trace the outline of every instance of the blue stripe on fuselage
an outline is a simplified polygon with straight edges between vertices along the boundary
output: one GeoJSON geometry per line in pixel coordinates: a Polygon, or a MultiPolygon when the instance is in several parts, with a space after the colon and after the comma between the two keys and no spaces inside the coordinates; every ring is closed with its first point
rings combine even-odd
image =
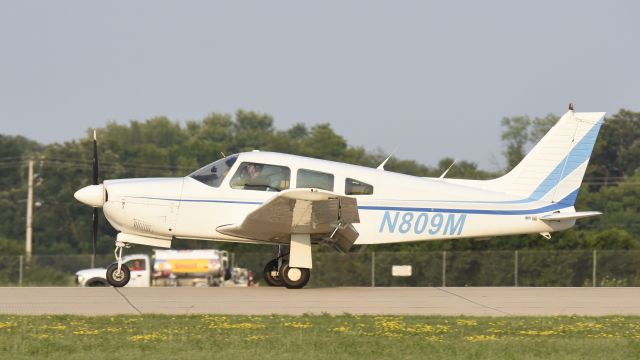
{"type": "Polygon", "coordinates": [[[220,203],[237,204],[260,205],[264,202],[248,201],[226,200],[202,199],[180,199],[164,198],[150,197],[146,197],[124,196],[130,198],[143,199],[158,200],[169,201],[188,202],[211,203],[220,203]]]}
{"type": "MultiPolygon", "coordinates": [[[[495,210],[493,209],[451,209],[445,208],[423,207],[384,206],[380,206],[364,205],[358,206],[358,210],[384,211],[392,210],[398,211],[432,212],[449,213],[472,214],[507,215],[515,215],[532,214],[559,210],[567,207],[565,199],[573,199],[577,196],[578,188],[566,197],[558,202],[549,204],[538,208],[532,209],[495,210]]],[[[220,200],[188,199],[173,199],[149,197],[136,197],[134,198],[156,200],[188,202],[209,203],[239,204],[252,205],[259,205],[263,204],[262,202],[248,201],[220,200]]]]}
{"type": "Polygon", "coordinates": [[[533,214],[563,209],[569,206],[559,203],[555,203],[546,206],[534,209],[511,210],[467,209],[455,209],[433,208],[402,207],[376,206],[358,206],[358,209],[362,210],[401,211],[426,212],[450,213],[469,214],[478,214],[501,215],[512,215],[533,214]]]}
{"type": "Polygon", "coordinates": [[[359,206],[358,208],[362,210],[383,210],[408,211],[429,212],[452,213],[479,214],[504,215],[516,215],[540,213],[563,209],[569,207],[565,204],[566,199],[575,199],[579,190],[580,189],[576,189],[566,197],[556,203],[552,203],[539,208],[531,209],[498,210],[488,209],[456,209],[434,208],[408,207],[382,206],[359,206]]]}

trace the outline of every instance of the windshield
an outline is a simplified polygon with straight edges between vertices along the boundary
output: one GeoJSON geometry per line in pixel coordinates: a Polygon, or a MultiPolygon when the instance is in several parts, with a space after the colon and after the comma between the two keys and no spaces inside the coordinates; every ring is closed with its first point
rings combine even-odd
{"type": "Polygon", "coordinates": [[[189,175],[190,177],[207,185],[214,187],[219,187],[229,171],[229,170],[237,160],[238,155],[231,155],[207,165],[189,175]]]}

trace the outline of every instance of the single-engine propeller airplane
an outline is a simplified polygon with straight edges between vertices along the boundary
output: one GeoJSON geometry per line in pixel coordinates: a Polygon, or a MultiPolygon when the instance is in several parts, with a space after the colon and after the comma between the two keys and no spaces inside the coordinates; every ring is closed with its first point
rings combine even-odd
{"type": "Polygon", "coordinates": [[[96,209],[102,206],[105,218],[119,231],[115,243],[116,262],[107,269],[107,282],[117,287],[126,285],[130,277],[129,269],[122,262],[122,250],[130,244],[169,248],[173,239],[192,239],[277,245],[277,256],[266,264],[263,277],[269,285],[302,288],[309,282],[312,265],[312,245],[321,243],[346,253],[353,245],[394,243],[463,238],[487,238],[495,236],[538,233],[547,238],[553,232],[571,228],[577,219],[602,214],[596,211],[576,212],[574,204],[600,128],[604,121],[604,113],[575,112],[570,108],[515,168],[500,178],[488,180],[472,180],[441,178],[425,178],[385,171],[383,162],[377,169],[280,153],[256,151],[226,156],[184,177],[107,180],[98,185],[97,144],[94,131],[94,157],[93,184],[78,190],[74,195],[77,200],[94,208],[94,254],[98,218],[96,209]]]}

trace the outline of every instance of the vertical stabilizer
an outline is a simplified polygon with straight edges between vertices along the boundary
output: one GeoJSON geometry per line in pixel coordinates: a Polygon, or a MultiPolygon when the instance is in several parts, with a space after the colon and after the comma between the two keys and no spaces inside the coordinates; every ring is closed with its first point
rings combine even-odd
{"type": "Polygon", "coordinates": [[[604,121],[604,113],[600,112],[588,113],[579,113],[569,110],[560,119],[534,147],[517,166],[504,176],[487,182],[486,187],[495,190],[521,196],[520,202],[536,201],[561,202],[570,205],[574,204],[590,158],[600,128],[604,121]]]}

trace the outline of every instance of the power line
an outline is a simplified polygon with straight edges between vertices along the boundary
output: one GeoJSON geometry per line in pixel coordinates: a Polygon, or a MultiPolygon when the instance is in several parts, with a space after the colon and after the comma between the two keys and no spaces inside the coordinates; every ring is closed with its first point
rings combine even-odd
{"type": "MultiPolygon", "coordinates": [[[[140,168],[161,169],[176,169],[193,170],[193,168],[188,168],[180,166],[164,165],[159,165],[142,163],[122,162],[105,161],[101,161],[100,165],[114,166],[118,166],[128,168],[140,168]]],[[[91,164],[93,161],[85,160],[73,160],[57,158],[45,158],[44,161],[49,161],[75,164],[79,163],[91,164]]]]}
{"type": "MultiPolygon", "coordinates": [[[[148,170],[164,170],[187,171],[193,171],[195,168],[189,168],[177,166],[157,165],[126,165],[115,163],[108,163],[106,164],[100,163],[101,168],[114,169],[123,169],[127,170],[131,169],[148,170]]],[[[81,168],[83,169],[88,168],[89,165],[85,164],[79,164],[73,161],[55,161],[62,164],[59,165],[69,168],[81,168]]],[[[23,161],[18,163],[0,164],[0,168],[16,168],[21,167],[26,165],[23,161]]]]}
{"type": "Polygon", "coordinates": [[[0,169],[4,169],[21,168],[26,166],[22,164],[19,165],[9,165],[3,166],[5,165],[0,165],[0,169]]]}
{"type": "MultiPolygon", "coordinates": [[[[194,168],[189,167],[166,165],[158,165],[129,162],[123,162],[123,163],[103,161],[100,165],[104,170],[137,170],[160,171],[164,170],[171,171],[193,171],[194,168]]],[[[631,186],[640,185],[640,182],[634,181],[626,181],[627,177],[587,177],[583,179],[582,185],[620,186],[631,186]]],[[[73,160],[58,158],[42,158],[41,161],[45,163],[42,167],[46,167],[47,162],[60,164],[66,168],[81,169],[86,169],[90,165],[92,161],[86,160],[73,160]]],[[[0,169],[5,169],[16,168],[26,166],[27,160],[23,160],[4,163],[0,162],[0,169]]]]}

